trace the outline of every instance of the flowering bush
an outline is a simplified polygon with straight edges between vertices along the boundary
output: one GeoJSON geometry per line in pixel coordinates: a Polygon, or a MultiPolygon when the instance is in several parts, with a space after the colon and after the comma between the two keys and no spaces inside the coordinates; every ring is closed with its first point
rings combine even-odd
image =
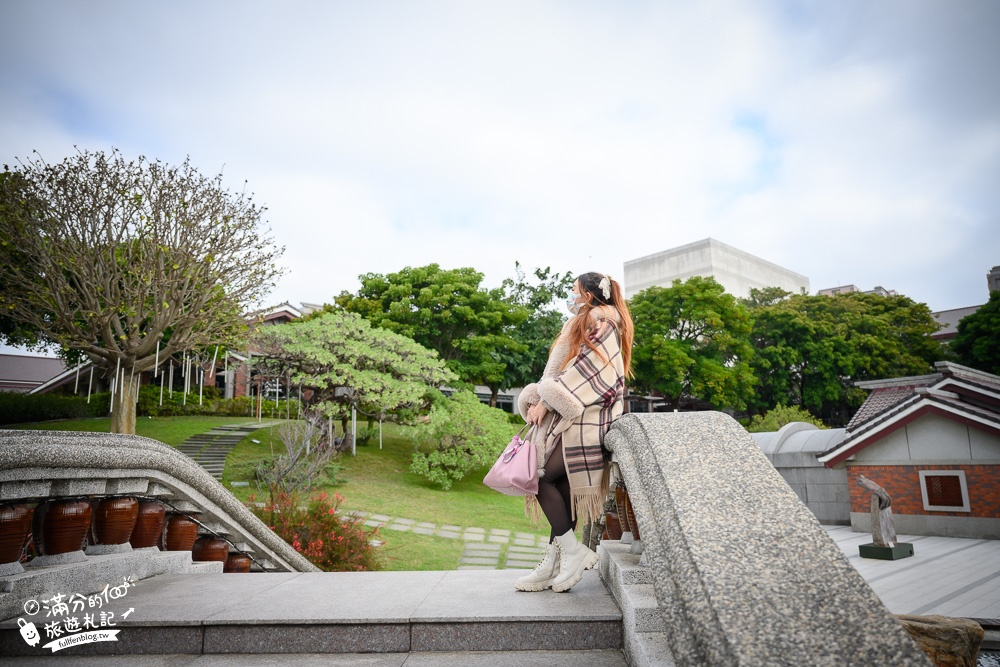
{"type": "Polygon", "coordinates": [[[272,497],[271,501],[263,506],[257,506],[252,495],[248,502],[248,508],[284,540],[316,566],[325,571],[365,571],[378,569],[378,554],[371,541],[378,537],[378,528],[369,530],[364,526],[362,518],[336,513],[344,498],[338,494],[321,493],[312,497],[305,503],[297,493],[281,492],[272,497]]]}

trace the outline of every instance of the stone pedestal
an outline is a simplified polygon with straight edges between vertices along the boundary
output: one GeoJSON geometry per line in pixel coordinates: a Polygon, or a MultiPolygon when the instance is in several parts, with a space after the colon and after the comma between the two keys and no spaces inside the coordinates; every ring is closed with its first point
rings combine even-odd
{"type": "Polygon", "coordinates": [[[862,558],[866,558],[886,560],[896,560],[913,556],[914,552],[912,543],[898,543],[893,547],[877,545],[873,543],[867,544],[859,545],[859,553],[862,558]]]}

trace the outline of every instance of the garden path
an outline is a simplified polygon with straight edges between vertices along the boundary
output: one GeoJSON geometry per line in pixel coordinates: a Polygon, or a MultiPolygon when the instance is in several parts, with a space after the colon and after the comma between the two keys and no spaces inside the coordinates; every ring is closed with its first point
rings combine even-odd
{"type": "Polygon", "coordinates": [[[349,513],[365,519],[365,525],[371,527],[383,527],[387,530],[391,530],[452,539],[464,540],[465,547],[457,569],[533,569],[542,556],[550,536],[504,530],[450,525],[438,525],[433,523],[354,510],[349,513]]]}

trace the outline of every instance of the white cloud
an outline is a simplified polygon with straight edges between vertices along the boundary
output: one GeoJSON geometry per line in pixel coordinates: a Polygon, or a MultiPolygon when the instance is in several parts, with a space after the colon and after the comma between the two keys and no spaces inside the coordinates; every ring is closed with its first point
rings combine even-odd
{"type": "Polygon", "coordinates": [[[986,301],[983,273],[1000,261],[997,179],[1000,168],[1000,120],[988,80],[999,51],[985,26],[998,24],[995,4],[967,0],[959,9],[930,2],[869,4],[860,1],[835,3],[640,3],[581,6],[577,3],[245,3],[241,4],[7,3],[0,10],[0,80],[9,98],[0,111],[0,140],[6,162],[37,147],[51,160],[69,153],[73,143],[192,162],[208,174],[222,168],[234,188],[247,181],[268,213],[290,269],[273,300],[322,301],[356,285],[360,272],[391,272],[408,265],[475,266],[493,286],[512,273],[514,261],[572,271],[601,270],[620,275],[625,260],[711,236],[810,276],[814,289],[840,282],[894,288],[940,309],[986,301]]]}

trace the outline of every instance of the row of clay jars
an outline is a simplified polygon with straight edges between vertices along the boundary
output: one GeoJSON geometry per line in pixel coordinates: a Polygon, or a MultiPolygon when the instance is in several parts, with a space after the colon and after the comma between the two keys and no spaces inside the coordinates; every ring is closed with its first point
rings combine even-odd
{"type": "MultiPolygon", "coordinates": [[[[65,499],[43,503],[34,510],[23,504],[0,506],[0,564],[18,561],[34,522],[36,546],[40,554],[53,555],[80,550],[89,530],[93,544],[123,544],[128,542],[135,548],[159,546],[165,515],[165,506],[154,501],[139,502],[134,497],[104,498],[94,506],[88,501],[80,499],[65,499]]],[[[185,515],[174,515],[167,523],[165,546],[167,550],[192,551],[198,538],[198,524],[185,515]]],[[[212,548],[207,551],[203,548],[193,555],[193,560],[229,560],[228,543],[218,538],[205,538],[212,548]]],[[[241,554],[233,554],[232,571],[249,571],[249,558],[241,554]]]]}

